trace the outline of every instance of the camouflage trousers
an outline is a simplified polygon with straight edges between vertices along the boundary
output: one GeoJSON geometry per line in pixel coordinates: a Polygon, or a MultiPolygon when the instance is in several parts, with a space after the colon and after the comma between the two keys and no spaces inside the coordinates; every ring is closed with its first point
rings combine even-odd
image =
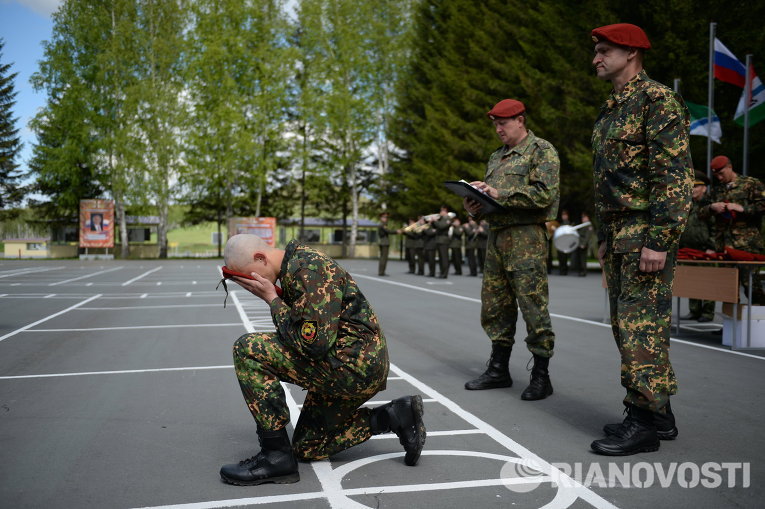
{"type": "Polygon", "coordinates": [[[293,436],[293,448],[297,457],[304,460],[323,459],[369,439],[371,435],[370,418],[371,410],[361,406],[378,392],[385,389],[389,365],[387,349],[377,358],[366,358],[357,364],[347,363],[335,368],[328,361],[306,358],[283,346],[276,333],[254,333],[241,336],[234,345],[233,351],[235,371],[247,405],[259,427],[265,430],[283,429],[290,421],[290,415],[281,381],[294,384],[308,390],[293,436]]]}
{"type": "Polygon", "coordinates": [[[548,358],[552,356],[555,339],[548,310],[548,281],[545,263],[547,240],[544,226],[525,225],[521,228],[513,227],[490,233],[484,268],[481,296],[481,324],[492,342],[509,346],[514,345],[519,307],[525,322],[527,334],[525,341],[532,354],[548,358]]]}
{"type": "Polygon", "coordinates": [[[675,252],[668,253],[664,270],[648,273],[639,271],[640,252],[615,253],[610,248],[606,250],[605,271],[608,290],[612,331],[621,356],[621,384],[628,390],[624,402],[656,412],[662,412],[670,397],[677,392],[677,382],[669,358],[670,334],[672,303],[672,288],[675,266],[675,252]]]}

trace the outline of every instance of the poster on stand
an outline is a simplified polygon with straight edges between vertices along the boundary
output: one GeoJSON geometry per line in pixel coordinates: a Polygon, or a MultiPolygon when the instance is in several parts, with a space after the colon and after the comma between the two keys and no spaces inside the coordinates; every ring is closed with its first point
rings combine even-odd
{"type": "Polygon", "coordinates": [[[276,217],[236,217],[230,219],[228,225],[229,236],[240,234],[253,234],[261,237],[270,247],[275,247],[276,217]]]}
{"type": "Polygon", "coordinates": [[[80,226],[79,245],[84,248],[114,248],[114,200],[89,199],[80,201],[80,209],[79,222],[80,226]]]}

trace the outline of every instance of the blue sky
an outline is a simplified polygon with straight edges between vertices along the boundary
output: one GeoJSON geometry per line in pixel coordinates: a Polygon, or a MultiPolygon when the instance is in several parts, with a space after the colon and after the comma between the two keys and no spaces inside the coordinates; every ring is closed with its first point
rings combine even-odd
{"type": "Polygon", "coordinates": [[[40,107],[45,106],[46,94],[35,92],[29,81],[30,76],[36,71],[43,54],[42,42],[50,39],[52,26],[51,15],[60,3],[60,0],[0,0],[0,37],[4,39],[4,46],[1,60],[3,64],[12,63],[11,72],[18,73],[14,82],[14,88],[17,93],[14,114],[18,119],[17,124],[24,147],[19,161],[22,171],[26,171],[27,164],[35,137],[28,127],[28,123],[40,107]]]}

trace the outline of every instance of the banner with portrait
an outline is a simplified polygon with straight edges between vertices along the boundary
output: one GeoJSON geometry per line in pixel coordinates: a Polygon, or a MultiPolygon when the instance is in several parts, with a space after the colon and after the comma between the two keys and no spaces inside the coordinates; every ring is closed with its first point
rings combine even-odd
{"type": "Polygon", "coordinates": [[[80,247],[89,248],[114,248],[114,200],[89,199],[91,200],[80,200],[80,215],[79,219],[80,227],[80,247]]]}
{"type": "Polygon", "coordinates": [[[276,217],[236,217],[230,219],[228,225],[229,236],[240,234],[253,234],[262,238],[270,246],[275,247],[276,217]]]}

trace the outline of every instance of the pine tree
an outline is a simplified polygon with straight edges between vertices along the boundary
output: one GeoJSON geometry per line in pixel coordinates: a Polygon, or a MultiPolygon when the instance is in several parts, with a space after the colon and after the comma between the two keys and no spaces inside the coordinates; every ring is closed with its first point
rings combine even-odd
{"type": "Polygon", "coordinates": [[[18,169],[17,159],[22,146],[19,135],[19,131],[16,127],[17,118],[13,117],[13,110],[17,93],[14,89],[14,83],[17,73],[10,73],[11,65],[4,63],[2,58],[3,54],[4,40],[0,38],[0,212],[5,218],[14,215],[13,211],[5,210],[20,203],[23,196],[23,190],[20,186],[21,174],[18,169]]]}

